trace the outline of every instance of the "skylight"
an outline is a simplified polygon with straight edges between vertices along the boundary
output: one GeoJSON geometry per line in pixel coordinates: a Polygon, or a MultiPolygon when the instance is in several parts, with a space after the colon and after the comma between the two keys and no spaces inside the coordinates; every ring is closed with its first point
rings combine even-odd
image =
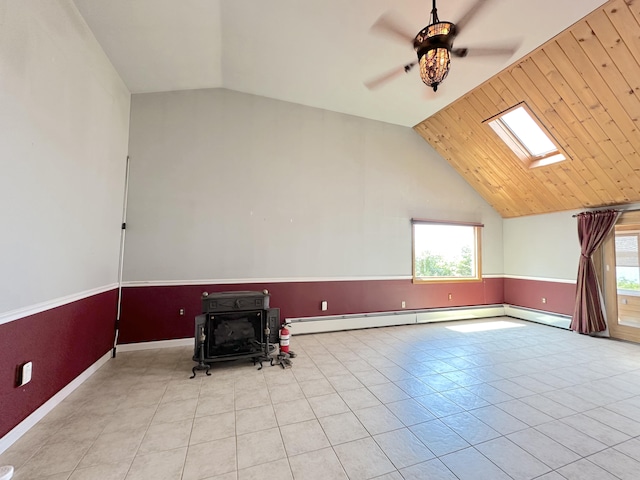
{"type": "Polygon", "coordinates": [[[508,112],[501,117],[502,122],[507,126],[528,151],[531,155],[538,157],[558,150],[552,142],[536,123],[524,108],[521,106],[508,112]]]}
{"type": "Polygon", "coordinates": [[[546,131],[525,103],[522,103],[500,114],[485,121],[498,135],[505,143],[529,168],[533,168],[551,164],[565,160],[565,156],[558,145],[546,131]]]}

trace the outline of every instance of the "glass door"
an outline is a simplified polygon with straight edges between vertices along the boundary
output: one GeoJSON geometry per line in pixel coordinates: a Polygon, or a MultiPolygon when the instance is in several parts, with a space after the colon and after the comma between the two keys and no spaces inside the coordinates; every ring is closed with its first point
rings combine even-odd
{"type": "Polygon", "coordinates": [[[636,342],[640,342],[640,212],[628,212],[622,214],[612,232],[603,245],[603,271],[605,292],[604,292],[609,332],[612,337],[636,342]]]}

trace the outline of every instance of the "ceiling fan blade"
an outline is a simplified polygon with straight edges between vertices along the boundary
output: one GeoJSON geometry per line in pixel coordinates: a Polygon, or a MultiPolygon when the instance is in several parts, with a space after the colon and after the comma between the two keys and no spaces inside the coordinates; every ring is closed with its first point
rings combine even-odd
{"type": "Polygon", "coordinates": [[[492,0],[476,0],[474,4],[469,8],[457,22],[455,22],[457,33],[459,34],[473,17],[487,4],[492,0]]]}
{"type": "Polygon", "coordinates": [[[407,73],[418,63],[416,61],[405,64],[404,66],[398,67],[374,78],[363,83],[369,90],[374,90],[402,74],[407,73]]]}
{"type": "Polygon", "coordinates": [[[385,13],[377,19],[375,23],[371,26],[370,30],[375,32],[384,34],[392,37],[405,43],[413,43],[415,35],[408,30],[396,16],[389,13],[385,13]]]}
{"type": "Polygon", "coordinates": [[[487,56],[502,56],[506,57],[511,56],[518,50],[519,45],[508,45],[501,47],[483,47],[461,48],[454,48],[450,51],[453,56],[459,57],[474,56],[472,57],[487,56]]]}

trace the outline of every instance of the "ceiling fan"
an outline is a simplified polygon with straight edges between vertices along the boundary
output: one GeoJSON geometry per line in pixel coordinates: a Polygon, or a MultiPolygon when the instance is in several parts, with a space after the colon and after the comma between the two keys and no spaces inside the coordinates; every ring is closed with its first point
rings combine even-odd
{"type": "Polygon", "coordinates": [[[439,20],[436,5],[436,0],[433,1],[430,17],[430,23],[414,36],[410,34],[402,27],[388,14],[381,16],[374,24],[371,29],[394,37],[403,41],[412,43],[418,59],[397,68],[364,83],[367,88],[374,89],[382,85],[398,75],[411,71],[414,66],[419,64],[421,80],[435,91],[449,73],[450,65],[450,57],[482,56],[496,55],[509,56],[513,55],[518,47],[514,45],[501,47],[477,48],[453,48],[453,42],[456,37],[478,11],[490,1],[488,0],[477,0],[464,14],[456,24],[439,20]]]}

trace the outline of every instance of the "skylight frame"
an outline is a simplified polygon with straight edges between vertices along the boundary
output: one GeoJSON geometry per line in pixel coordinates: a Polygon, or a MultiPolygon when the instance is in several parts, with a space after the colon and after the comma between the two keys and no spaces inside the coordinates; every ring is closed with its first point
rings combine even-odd
{"type": "Polygon", "coordinates": [[[482,122],[488,125],[524,164],[528,168],[535,168],[549,165],[561,162],[570,158],[528,105],[524,102],[520,102],[512,107],[482,122]],[[531,151],[520,139],[508,124],[504,121],[503,117],[508,114],[521,107],[529,116],[539,129],[539,133],[543,134],[556,149],[541,155],[534,155],[531,151]]]}

